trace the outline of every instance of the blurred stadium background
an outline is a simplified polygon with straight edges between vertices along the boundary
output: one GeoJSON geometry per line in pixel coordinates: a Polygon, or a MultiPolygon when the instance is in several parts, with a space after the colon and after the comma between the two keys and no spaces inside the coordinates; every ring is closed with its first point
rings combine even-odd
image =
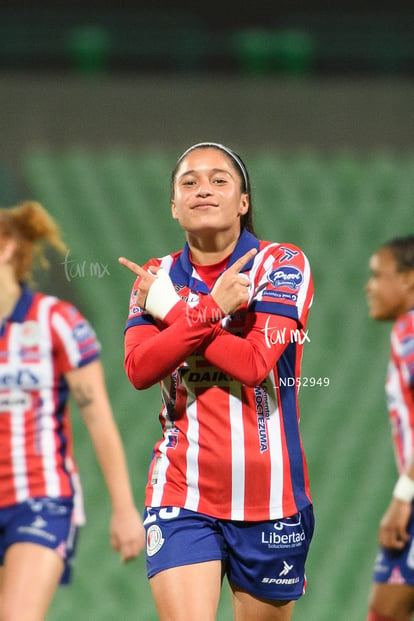
{"type": "MultiPolygon", "coordinates": [[[[211,2],[201,8],[155,1],[144,11],[131,2],[122,5],[72,2],[70,11],[55,3],[38,3],[36,10],[18,2],[0,4],[0,205],[10,205],[30,197],[43,203],[62,225],[70,251],[66,258],[52,256],[50,273],[37,275],[39,287],[75,302],[94,325],[101,341],[109,391],[126,448],[137,504],[142,509],[146,472],[153,444],[158,435],[158,387],[138,393],[129,385],[123,370],[123,330],[133,278],[116,263],[121,254],[141,262],[182,246],[183,236],[169,213],[169,175],[177,156],[188,146],[206,138],[230,145],[244,157],[252,178],[257,232],[263,238],[296,243],[307,253],[314,271],[315,294],[304,357],[303,376],[329,379],[329,386],[303,387],[300,393],[303,439],[308,458],[317,524],[308,564],[308,592],[296,606],[294,621],[363,621],[376,546],[378,523],[396,478],[383,387],[388,351],[389,325],[369,321],[364,296],[368,258],[384,240],[414,231],[413,11],[393,3],[392,10],[339,2],[334,10],[323,3],[258,3],[244,7],[230,3],[224,16],[218,3],[211,2]]],[[[153,621],[157,619],[146,578],[143,557],[123,568],[110,548],[108,535],[109,503],[87,434],[74,407],[73,414],[77,454],[85,489],[88,522],[81,535],[73,585],[58,592],[47,619],[51,621],[113,621],[153,621]]],[[[217,621],[232,619],[228,588],[224,586],[217,621]]]]}

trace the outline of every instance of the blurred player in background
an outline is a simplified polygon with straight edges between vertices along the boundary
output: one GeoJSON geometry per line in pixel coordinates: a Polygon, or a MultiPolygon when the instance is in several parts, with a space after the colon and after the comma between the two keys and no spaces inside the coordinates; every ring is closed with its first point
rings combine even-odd
{"type": "Polygon", "coordinates": [[[392,321],[390,357],[386,383],[386,391],[399,478],[394,488],[391,501],[380,523],[379,534],[380,550],[375,563],[367,621],[411,621],[414,611],[414,513],[413,509],[414,491],[414,235],[394,239],[383,245],[370,259],[370,277],[366,287],[370,316],[374,319],[392,321]]]}
{"type": "Polygon", "coordinates": [[[187,242],[183,250],[148,262],[143,268],[122,257],[119,261],[138,276],[134,285],[125,337],[125,367],[131,383],[138,389],[145,389],[160,381],[163,403],[160,415],[163,437],[155,446],[146,493],[147,571],[160,621],[211,621],[215,618],[224,574],[230,583],[235,621],[290,621],[295,601],[303,594],[306,585],[305,565],[314,525],[307,469],[299,431],[298,390],[306,321],[314,293],[309,262],[298,246],[258,240],[253,231],[250,181],[244,162],[230,149],[217,143],[201,143],[189,148],[178,160],[171,179],[171,213],[185,232],[187,242]]]}
{"type": "Polygon", "coordinates": [[[68,399],[72,393],[90,435],[112,502],[110,533],[111,543],[124,562],[137,556],[145,545],[145,534],[140,516],[134,504],[124,451],[108,398],[99,354],[100,346],[90,325],[75,307],[54,297],[33,291],[28,286],[34,259],[44,257],[43,249],[48,244],[60,251],[66,251],[57,225],[40,204],[27,202],[15,207],[0,209],[0,565],[0,620],[5,621],[40,621],[44,619],[59,582],[65,584],[69,582],[78,529],[84,522],[83,503],[77,467],[74,459],[68,399]]]}

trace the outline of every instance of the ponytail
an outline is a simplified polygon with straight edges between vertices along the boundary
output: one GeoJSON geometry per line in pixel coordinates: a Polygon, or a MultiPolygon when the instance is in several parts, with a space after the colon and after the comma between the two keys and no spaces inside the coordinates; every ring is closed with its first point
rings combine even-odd
{"type": "Polygon", "coordinates": [[[12,261],[14,265],[16,278],[20,281],[30,280],[35,261],[43,267],[48,267],[48,263],[44,252],[47,245],[51,246],[64,255],[67,249],[62,239],[60,228],[42,205],[34,201],[27,201],[10,208],[0,208],[0,236],[4,239],[12,239],[17,242],[12,261]]]}

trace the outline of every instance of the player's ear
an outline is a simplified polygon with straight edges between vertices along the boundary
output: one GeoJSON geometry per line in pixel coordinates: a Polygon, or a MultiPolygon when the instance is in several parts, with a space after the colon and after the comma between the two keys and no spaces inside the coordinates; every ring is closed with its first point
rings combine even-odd
{"type": "Polygon", "coordinates": [[[239,215],[244,215],[248,212],[249,206],[249,195],[246,193],[242,193],[239,208],[239,215]]]}
{"type": "Polygon", "coordinates": [[[406,287],[408,291],[414,292],[414,269],[411,269],[404,272],[404,282],[406,287]]]}
{"type": "Polygon", "coordinates": [[[4,264],[9,263],[12,259],[16,249],[17,244],[15,240],[9,238],[4,241],[4,243],[0,243],[0,263],[4,264]]]}
{"type": "Polygon", "coordinates": [[[171,210],[173,219],[178,220],[178,215],[176,207],[175,202],[173,199],[171,202],[171,210]]]}

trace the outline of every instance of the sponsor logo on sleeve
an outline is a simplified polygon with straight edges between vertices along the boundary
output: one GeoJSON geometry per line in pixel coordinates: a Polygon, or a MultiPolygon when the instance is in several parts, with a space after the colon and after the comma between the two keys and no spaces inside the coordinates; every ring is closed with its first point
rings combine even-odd
{"type": "Polygon", "coordinates": [[[293,266],[282,266],[272,271],[268,275],[268,281],[276,288],[282,287],[286,287],[293,291],[298,290],[303,281],[303,275],[301,271],[297,268],[293,266]]]}
{"type": "Polygon", "coordinates": [[[86,321],[81,321],[76,325],[74,326],[73,331],[73,336],[77,342],[82,342],[94,337],[95,334],[89,323],[85,320],[86,321]]]}

